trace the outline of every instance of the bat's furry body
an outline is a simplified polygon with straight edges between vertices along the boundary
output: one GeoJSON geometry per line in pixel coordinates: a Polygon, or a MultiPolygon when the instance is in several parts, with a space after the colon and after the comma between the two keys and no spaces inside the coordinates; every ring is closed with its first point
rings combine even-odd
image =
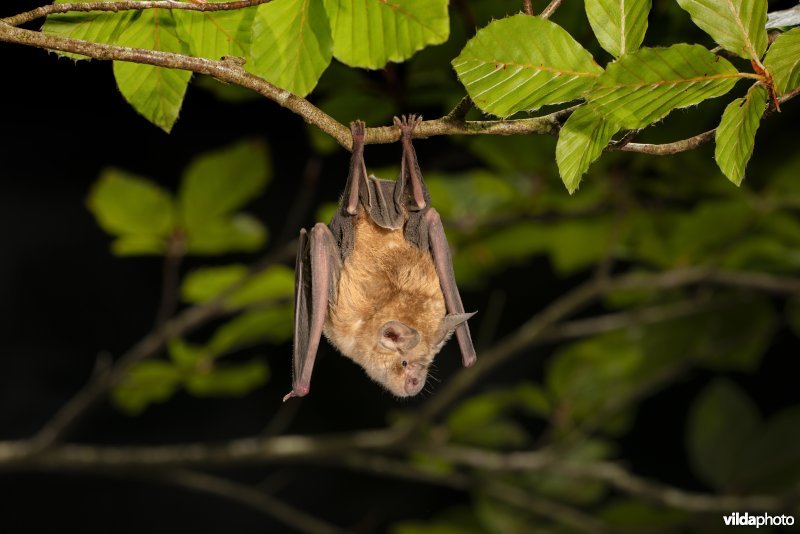
{"type": "Polygon", "coordinates": [[[455,282],[449,249],[439,215],[430,205],[430,198],[422,180],[411,138],[419,117],[394,119],[401,132],[403,155],[400,178],[396,181],[381,180],[367,174],[363,158],[364,124],[358,121],[351,124],[353,143],[350,172],[340,206],[329,226],[319,223],[309,232],[301,229],[296,268],[295,328],[293,389],[284,399],[307,394],[320,337],[324,334],[343,354],[362,366],[371,378],[399,397],[416,395],[424,387],[429,367],[435,356],[453,332],[457,335],[464,365],[472,365],[476,357],[466,320],[473,314],[465,313],[455,282]]]}
{"type": "MultiPolygon", "coordinates": [[[[343,264],[339,280],[336,302],[329,306],[329,313],[324,332],[329,341],[343,354],[362,366],[369,376],[396,394],[406,394],[404,374],[409,367],[426,370],[443,341],[442,324],[447,313],[439,280],[430,254],[421,250],[406,240],[401,229],[384,229],[373,222],[361,207],[354,225],[354,249],[343,264]],[[398,351],[383,345],[376,333],[389,321],[397,321],[417,331],[420,339],[417,345],[403,352],[404,359],[398,358],[398,351]]],[[[421,375],[419,385],[425,384],[421,375]]]]}

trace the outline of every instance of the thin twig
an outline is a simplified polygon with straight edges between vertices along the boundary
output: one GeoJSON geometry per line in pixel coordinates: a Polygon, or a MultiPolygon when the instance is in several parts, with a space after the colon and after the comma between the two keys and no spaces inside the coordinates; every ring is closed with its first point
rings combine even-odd
{"type": "Polygon", "coordinates": [[[178,302],[178,293],[180,281],[180,265],[185,253],[186,245],[185,237],[182,231],[176,231],[169,237],[162,270],[162,292],[159,307],[156,316],[155,327],[158,328],[164,325],[169,318],[173,316],[177,308],[178,302]]]}
{"type": "Polygon", "coordinates": [[[671,155],[687,151],[692,150],[712,140],[715,134],[715,129],[713,129],[686,139],[669,143],[659,144],[650,144],[627,142],[629,143],[617,145],[613,142],[605,149],[611,151],[623,151],[644,153],[654,155],[671,155]]]}
{"type": "Polygon", "coordinates": [[[544,19],[548,19],[560,6],[563,0],[551,0],[550,4],[540,13],[539,17],[544,19]]]}
{"type": "Polygon", "coordinates": [[[0,21],[12,26],[17,26],[53,14],[61,14],[71,12],[115,12],[133,10],[160,9],[172,9],[205,12],[211,12],[241,9],[271,2],[273,0],[244,0],[214,3],[210,2],[202,3],[197,3],[166,0],[160,1],[78,2],[46,5],[17,15],[0,19],[0,21]]]}
{"type": "Polygon", "coordinates": [[[344,530],[329,524],[262,491],[219,477],[195,471],[185,470],[171,470],[166,472],[155,474],[148,472],[146,478],[150,478],[195,491],[206,493],[237,502],[274,518],[297,531],[312,534],[332,534],[344,532],[344,530]]]}
{"type": "Polygon", "coordinates": [[[523,0],[523,11],[525,14],[533,16],[534,14],[533,9],[532,0],[523,0]]]}

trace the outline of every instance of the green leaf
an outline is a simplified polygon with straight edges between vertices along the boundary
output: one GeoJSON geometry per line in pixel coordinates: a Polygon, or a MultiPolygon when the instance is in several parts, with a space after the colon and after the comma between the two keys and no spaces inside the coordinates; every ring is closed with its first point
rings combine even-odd
{"type": "Polygon", "coordinates": [[[112,241],[111,249],[113,254],[119,256],[154,255],[160,255],[164,254],[167,248],[165,239],[163,237],[154,235],[126,235],[112,241]]]}
{"type": "Polygon", "coordinates": [[[301,97],[307,95],[316,85],[320,77],[330,63],[333,52],[333,45],[330,27],[322,0],[276,0],[269,3],[259,6],[253,30],[252,62],[246,64],[245,68],[284,89],[301,97]]]}
{"type": "Polygon", "coordinates": [[[773,76],[773,82],[779,95],[785,94],[800,86],[800,28],[794,28],[778,37],[770,47],[763,64],[773,76]]]}
{"type": "Polygon", "coordinates": [[[331,26],[334,44],[333,54],[336,58],[349,66],[373,69],[382,68],[388,61],[403,62],[425,46],[445,42],[449,35],[449,19],[446,0],[351,0],[324,0],[331,26]]]}
{"type": "MultiPolygon", "coordinates": [[[[255,275],[227,299],[226,304],[232,308],[240,308],[259,303],[279,299],[290,299],[294,292],[294,274],[291,268],[281,265],[275,265],[255,275]]],[[[246,275],[249,269],[242,265],[230,265],[221,267],[202,268],[189,273],[184,280],[181,290],[183,299],[188,302],[196,303],[209,301],[246,275]]]]}
{"type": "Polygon", "coordinates": [[[123,380],[112,392],[112,400],[119,409],[131,415],[136,415],[142,412],[151,403],[163,402],[168,399],[177,391],[181,381],[181,371],[169,362],[159,361],[144,361],[133,367],[123,380]]]}
{"type": "MultiPolygon", "coordinates": [[[[253,21],[256,13],[255,8],[246,8],[211,12],[203,12],[187,10],[174,10],[172,14],[176,17],[178,37],[188,45],[189,53],[194,56],[217,60],[225,56],[247,57],[250,50],[253,21]]],[[[213,2],[219,2],[227,0],[209,0],[213,2]]]]}
{"type": "Polygon", "coordinates": [[[208,224],[214,224],[218,218],[233,212],[260,194],[266,185],[269,177],[269,158],[265,145],[259,142],[249,141],[235,144],[219,150],[207,153],[193,160],[184,173],[178,197],[178,202],[181,209],[183,223],[191,237],[193,232],[201,229],[208,224]]]}
{"type": "Polygon", "coordinates": [[[580,97],[585,90],[592,86],[603,71],[594,61],[591,55],[562,28],[549,20],[523,15],[517,15],[495,21],[479,31],[467,44],[452,64],[461,82],[465,87],[473,101],[481,110],[498,116],[505,117],[522,110],[535,110],[544,105],[569,101],[580,97]]]}
{"type": "Polygon", "coordinates": [[[187,247],[187,252],[194,254],[207,255],[221,254],[233,252],[251,252],[259,249],[264,243],[267,237],[267,230],[258,220],[246,214],[239,214],[231,217],[212,219],[200,226],[192,229],[188,236],[187,247]]]}
{"type": "Polygon", "coordinates": [[[196,372],[187,376],[185,383],[186,390],[193,395],[203,397],[219,397],[242,396],[265,383],[269,377],[269,369],[263,361],[253,360],[245,363],[232,363],[216,365],[209,370],[196,372]]]}
{"type": "Polygon", "coordinates": [[[188,369],[192,369],[200,365],[206,360],[210,360],[212,356],[204,346],[192,345],[179,338],[176,338],[168,342],[168,353],[170,358],[175,365],[181,368],[188,369]]]}
{"type": "Polygon", "coordinates": [[[753,151],[756,132],[766,108],[768,94],[766,88],[760,85],[754,85],[745,97],[736,99],[727,106],[715,134],[716,145],[715,152],[715,159],[719,167],[728,179],[738,186],[743,180],[745,176],[745,169],[753,151]]]}
{"type": "Polygon", "coordinates": [[[719,44],[724,48],[746,59],[760,59],[767,47],[767,38],[765,26],[767,19],[767,0],[678,0],[678,4],[689,13],[694,23],[706,32],[719,44]]]}
{"type": "MultiPolygon", "coordinates": [[[[42,33],[106,44],[115,44],[118,37],[133,19],[136,11],[109,12],[73,12],[48,15],[42,27],[42,33]]],[[[56,51],[57,54],[80,60],[90,58],[82,55],[56,51]]],[[[73,3],[72,0],[56,0],[55,4],[73,3]]],[[[77,0],[78,3],[86,3],[94,0],[77,0]]]]}
{"type": "Polygon", "coordinates": [[[560,131],[556,148],[556,159],[562,180],[570,194],[574,193],[578,188],[582,176],[593,162],[600,156],[612,137],[619,129],[613,123],[596,113],[594,109],[585,105],[578,108],[569,118],[560,131]]]}
{"type": "Polygon", "coordinates": [[[647,18],[651,7],[651,0],[585,0],[585,10],[591,26],[598,40],[603,48],[615,57],[628,53],[636,51],[642,43],[648,24],[647,18]]]}
{"type": "Polygon", "coordinates": [[[115,246],[122,253],[135,253],[145,250],[156,253],[163,245],[163,240],[169,233],[173,224],[173,202],[169,193],[147,179],[112,168],[104,170],[88,195],[87,204],[102,228],[107,232],[122,238],[115,246]]]}
{"type": "Polygon", "coordinates": [[[216,355],[265,342],[278,343],[288,340],[292,334],[293,325],[291,305],[282,306],[246,312],[238,316],[219,328],[215,333],[207,347],[212,353],[216,355]]]}
{"type": "MultiPolygon", "coordinates": [[[[169,133],[177,119],[191,75],[188,71],[115,61],[113,68],[118,88],[126,100],[141,114],[148,120],[169,133]]],[[[117,44],[129,47],[142,48],[166,52],[187,53],[186,46],[177,36],[175,20],[171,11],[162,9],[150,9],[136,13],[131,23],[118,37],[117,44]]]]}
{"type": "Polygon", "coordinates": [[[706,99],[723,95],[733,87],[740,77],[733,64],[698,45],[677,44],[667,48],[644,48],[634,53],[626,55],[608,66],[605,72],[586,96],[588,101],[603,116],[617,122],[623,127],[629,129],[641,128],[664,117],[672,110],[697,104],[706,99]]]}
{"type": "Polygon", "coordinates": [[[695,472],[705,481],[718,489],[727,489],[740,466],[738,461],[742,452],[746,449],[761,423],[761,419],[756,407],[743,391],[730,381],[718,379],[707,387],[696,400],[689,415],[687,433],[687,445],[690,462],[695,472]]]}

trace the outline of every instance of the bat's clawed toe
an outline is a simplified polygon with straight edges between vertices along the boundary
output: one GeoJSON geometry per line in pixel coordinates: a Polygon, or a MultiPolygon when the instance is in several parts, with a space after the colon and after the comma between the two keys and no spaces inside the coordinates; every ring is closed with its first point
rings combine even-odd
{"type": "Polygon", "coordinates": [[[400,118],[395,116],[393,120],[395,126],[400,128],[402,135],[410,139],[414,130],[423,119],[420,115],[413,114],[411,115],[404,115],[400,118]]]}
{"type": "Polygon", "coordinates": [[[350,123],[351,135],[352,135],[354,144],[358,142],[363,142],[366,127],[364,121],[360,120],[356,120],[350,123]]]}

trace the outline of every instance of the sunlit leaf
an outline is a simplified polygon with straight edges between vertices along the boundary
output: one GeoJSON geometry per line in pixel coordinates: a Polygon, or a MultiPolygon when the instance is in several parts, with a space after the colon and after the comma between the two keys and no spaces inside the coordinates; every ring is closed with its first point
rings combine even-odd
{"type": "Polygon", "coordinates": [[[234,363],[216,364],[208,370],[195,372],[187,376],[185,384],[186,390],[193,395],[204,397],[220,397],[241,396],[246,394],[265,383],[269,377],[269,369],[265,362],[258,360],[254,360],[244,363],[234,363]]]}
{"type": "Polygon", "coordinates": [[[778,37],[770,47],[764,60],[764,65],[771,73],[778,94],[785,94],[800,86],[800,52],[800,28],[794,28],[778,37]]]}
{"type": "Polygon", "coordinates": [[[745,169],[753,151],[756,132],[766,108],[768,94],[765,87],[756,84],[748,93],[746,97],[736,99],[727,106],[715,134],[716,145],[715,152],[715,160],[726,177],[737,186],[741,184],[745,176],[745,169]]]}
{"type": "Polygon", "coordinates": [[[159,361],[146,361],[138,364],[131,369],[120,384],[112,391],[112,400],[119,409],[131,415],[136,415],[142,412],[149,404],[163,402],[168,399],[176,392],[180,385],[182,375],[180,370],[169,362],[159,361]]]}
{"type": "MultiPolygon", "coordinates": [[[[120,33],[128,26],[135,14],[135,10],[116,12],[72,12],[48,15],[42,27],[42,32],[69,38],[114,45],[120,33]]],[[[56,51],[56,53],[75,59],[90,59],[82,55],[56,51]]],[[[54,4],[73,3],[73,0],[56,0],[54,4]]],[[[78,3],[87,3],[94,0],[77,0],[78,3]]],[[[110,2],[115,0],[100,0],[110,2]]]]}
{"type": "Polygon", "coordinates": [[[402,62],[424,47],[446,41],[449,34],[449,19],[446,0],[395,0],[391,1],[373,0],[360,1],[352,0],[324,0],[333,35],[335,58],[350,66],[376,69],[381,68],[388,62],[402,62]]]}
{"type": "Polygon", "coordinates": [[[247,140],[218,150],[206,153],[193,160],[184,173],[178,198],[183,220],[190,234],[197,228],[218,217],[232,212],[254,198],[262,192],[270,175],[269,157],[264,143],[247,140]]]}
{"type": "Polygon", "coordinates": [[[591,26],[598,40],[603,48],[615,57],[628,53],[636,51],[642,43],[647,27],[647,17],[651,7],[651,0],[585,0],[585,9],[591,26]]]}
{"type": "Polygon", "coordinates": [[[693,21],[719,44],[724,48],[746,59],[760,59],[767,47],[767,38],[765,26],[767,19],[767,0],[678,0],[678,4],[690,14],[693,21]]]}
{"type": "Polygon", "coordinates": [[[119,246],[122,252],[134,252],[138,250],[154,250],[157,243],[161,243],[171,230],[173,222],[173,202],[169,193],[147,179],[116,169],[105,169],[92,188],[87,199],[87,204],[102,228],[109,233],[126,238],[119,246]]]}
{"type": "Polygon", "coordinates": [[[603,71],[594,61],[591,55],[562,28],[549,20],[523,15],[517,15],[495,21],[479,31],[467,44],[452,64],[459,78],[475,104],[483,111],[504,117],[523,110],[535,110],[546,104],[553,104],[576,99],[587,89],[592,86],[603,71]]]}
{"type": "Polygon", "coordinates": [[[596,113],[594,109],[588,106],[581,106],[571,115],[560,131],[556,151],[556,158],[561,178],[571,195],[578,189],[582,176],[593,162],[600,156],[612,137],[619,128],[610,121],[596,113]]]}
{"type": "MultiPolygon", "coordinates": [[[[189,71],[159,67],[142,64],[115,61],[113,69],[118,88],[127,101],[148,120],[169,133],[177,119],[191,75],[189,71]]],[[[142,48],[166,52],[187,53],[186,45],[177,35],[175,20],[170,10],[158,9],[149,9],[136,13],[132,21],[117,39],[117,44],[129,47],[142,48]]]]}
{"type": "MultiPolygon", "coordinates": [[[[249,53],[251,41],[252,27],[255,14],[255,8],[203,12],[188,10],[172,10],[177,22],[177,31],[180,38],[187,43],[191,55],[215,60],[219,60],[224,56],[246,57],[249,53]]],[[[209,0],[214,3],[228,0],[209,0]]]]}
{"type": "Polygon", "coordinates": [[[246,69],[280,87],[300,96],[306,96],[314,87],[331,60],[333,49],[330,24],[322,0],[276,0],[259,6],[253,30],[252,61],[244,65],[246,69]]]}
{"type": "Polygon", "coordinates": [[[753,436],[760,424],[760,417],[757,408],[739,387],[726,380],[718,379],[707,387],[696,400],[689,415],[687,434],[687,444],[690,462],[695,472],[704,480],[716,488],[727,489],[730,483],[736,476],[735,472],[741,468],[738,461],[743,450],[748,447],[753,436]]]}
{"type": "Polygon", "coordinates": [[[734,65],[699,45],[677,44],[667,48],[643,48],[634,53],[626,55],[608,66],[605,72],[587,94],[587,100],[602,115],[617,122],[622,126],[629,129],[641,128],[666,116],[670,111],[699,103],[706,99],[723,95],[729,91],[740,77],[734,65]]]}

